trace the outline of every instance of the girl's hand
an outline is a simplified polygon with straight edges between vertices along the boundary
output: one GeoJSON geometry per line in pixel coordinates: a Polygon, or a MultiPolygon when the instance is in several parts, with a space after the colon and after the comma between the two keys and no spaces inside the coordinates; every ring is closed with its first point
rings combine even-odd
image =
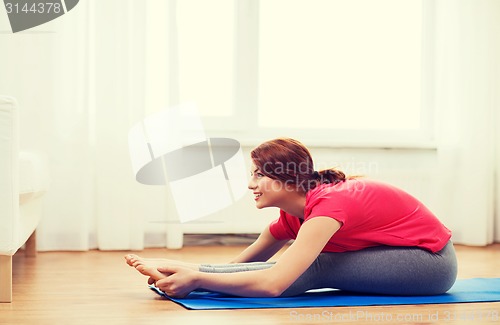
{"type": "Polygon", "coordinates": [[[158,280],[155,284],[157,288],[164,292],[169,296],[177,298],[182,298],[188,295],[189,293],[198,288],[198,283],[197,274],[198,272],[188,268],[175,266],[171,267],[162,267],[158,268],[158,271],[166,275],[166,278],[158,280]]]}

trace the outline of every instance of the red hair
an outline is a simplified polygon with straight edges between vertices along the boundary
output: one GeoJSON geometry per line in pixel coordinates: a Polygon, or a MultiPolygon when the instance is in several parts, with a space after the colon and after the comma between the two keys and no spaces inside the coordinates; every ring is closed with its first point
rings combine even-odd
{"type": "Polygon", "coordinates": [[[329,183],[337,183],[345,181],[346,177],[343,172],[335,169],[328,169],[317,172],[314,169],[313,161],[309,150],[300,142],[296,140],[288,138],[280,138],[267,141],[252,150],[251,155],[252,161],[262,174],[272,179],[278,180],[286,184],[295,184],[297,188],[305,192],[315,188],[318,184],[329,183]]]}

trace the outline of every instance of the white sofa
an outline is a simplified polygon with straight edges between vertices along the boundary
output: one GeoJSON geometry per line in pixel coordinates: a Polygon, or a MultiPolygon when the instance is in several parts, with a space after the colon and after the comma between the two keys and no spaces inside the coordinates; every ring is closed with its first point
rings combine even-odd
{"type": "Polygon", "coordinates": [[[14,98],[0,95],[0,302],[12,302],[12,257],[21,247],[25,246],[25,255],[30,256],[36,256],[36,235],[35,230],[40,221],[43,195],[48,190],[48,170],[46,160],[42,155],[31,152],[20,152],[19,145],[19,114],[17,102],[14,98]]]}

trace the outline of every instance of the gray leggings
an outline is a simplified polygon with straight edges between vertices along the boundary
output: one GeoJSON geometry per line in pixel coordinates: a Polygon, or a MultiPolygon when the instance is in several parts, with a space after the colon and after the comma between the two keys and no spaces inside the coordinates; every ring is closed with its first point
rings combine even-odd
{"type": "MultiPolygon", "coordinates": [[[[281,295],[290,296],[301,294],[310,289],[333,288],[348,291],[366,293],[396,295],[434,295],[443,293],[450,289],[456,280],[457,272],[457,264],[454,247],[451,241],[440,251],[435,253],[415,247],[402,247],[380,246],[363,249],[358,251],[338,253],[321,253],[308,269],[281,295]]],[[[220,264],[216,265],[204,264],[200,266],[200,272],[226,273],[256,270],[269,268],[273,266],[275,262],[255,262],[250,263],[220,264]]]]}

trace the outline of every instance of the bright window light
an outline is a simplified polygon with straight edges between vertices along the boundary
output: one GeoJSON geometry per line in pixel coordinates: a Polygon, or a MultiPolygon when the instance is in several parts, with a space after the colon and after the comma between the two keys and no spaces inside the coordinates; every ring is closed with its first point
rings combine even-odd
{"type": "Polygon", "coordinates": [[[181,102],[193,101],[197,103],[201,114],[208,116],[228,116],[233,113],[232,108],[234,44],[234,21],[235,10],[233,1],[223,0],[183,0],[177,2],[178,49],[179,73],[179,93],[181,102]]]}
{"type": "Polygon", "coordinates": [[[396,130],[412,130],[421,128],[422,20],[422,1],[380,0],[260,0],[259,27],[259,50],[258,123],[261,128],[314,128],[396,130]]]}

